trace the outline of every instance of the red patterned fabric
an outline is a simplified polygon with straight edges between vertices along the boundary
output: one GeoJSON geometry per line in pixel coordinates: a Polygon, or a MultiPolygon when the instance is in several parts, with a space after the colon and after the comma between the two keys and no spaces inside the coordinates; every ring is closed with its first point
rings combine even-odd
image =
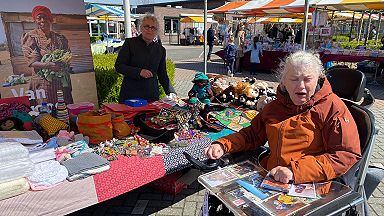
{"type": "MultiPolygon", "coordinates": [[[[258,64],[256,70],[272,71],[278,68],[281,60],[285,59],[289,52],[277,51],[263,51],[263,55],[260,60],[260,64],[258,64]]],[[[384,57],[357,56],[353,55],[328,54],[320,53],[320,58],[323,63],[331,61],[352,62],[358,62],[366,60],[380,62],[384,62],[384,57]]],[[[251,69],[250,58],[250,52],[246,52],[244,55],[243,68],[249,70],[251,69]]],[[[214,53],[223,59],[224,57],[224,50],[220,50],[214,53]]]]}
{"type": "Polygon", "coordinates": [[[139,107],[131,107],[124,104],[103,104],[104,109],[108,112],[113,112],[121,114],[123,114],[125,120],[133,120],[133,118],[137,115],[144,113],[148,115],[151,114],[155,114],[159,113],[162,108],[167,108],[171,107],[171,105],[157,101],[155,102],[149,103],[148,105],[139,107]]]}
{"type": "Polygon", "coordinates": [[[160,178],[165,175],[165,171],[164,164],[163,160],[161,156],[156,156],[146,159],[142,159],[136,156],[130,157],[122,156],[118,156],[118,160],[111,161],[111,168],[106,172],[101,173],[94,176],[94,180],[98,201],[101,202],[111,198],[115,197],[144,185],[152,181],[160,178]]]}

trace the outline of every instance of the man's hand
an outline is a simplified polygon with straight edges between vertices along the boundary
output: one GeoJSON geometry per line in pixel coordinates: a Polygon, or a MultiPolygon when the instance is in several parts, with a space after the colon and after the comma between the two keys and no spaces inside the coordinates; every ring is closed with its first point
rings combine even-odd
{"type": "Polygon", "coordinates": [[[280,166],[278,166],[274,168],[270,171],[270,173],[274,178],[277,181],[284,183],[289,183],[289,181],[293,180],[293,173],[291,169],[291,168],[280,166]]]}
{"type": "Polygon", "coordinates": [[[218,159],[224,154],[224,150],[221,144],[215,143],[216,144],[211,144],[211,145],[204,149],[204,151],[207,157],[211,159],[218,159]]]}
{"type": "Polygon", "coordinates": [[[144,78],[149,78],[153,77],[153,76],[152,72],[146,69],[142,69],[140,73],[140,76],[144,78]]]}

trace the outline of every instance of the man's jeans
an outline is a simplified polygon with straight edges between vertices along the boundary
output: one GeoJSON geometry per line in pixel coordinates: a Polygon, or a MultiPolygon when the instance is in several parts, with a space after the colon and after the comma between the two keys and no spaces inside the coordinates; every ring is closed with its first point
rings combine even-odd
{"type": "Polygon", "coordinates": [[[209,48],[208,55],[207,56],[207,60],[210,60],[211,55],[213,48],[213,44],[208,44],[209,48]]]}

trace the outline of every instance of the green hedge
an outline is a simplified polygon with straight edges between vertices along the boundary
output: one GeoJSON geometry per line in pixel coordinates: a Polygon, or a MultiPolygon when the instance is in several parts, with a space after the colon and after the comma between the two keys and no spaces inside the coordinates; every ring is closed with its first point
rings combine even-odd
{"type": "MultiPolygon", "coordinates": [[[[356,40],[351,40],[353,41],[349,42],[349,37],[347,36],[343,36],[339,35],[341,36],[333,36],[332,39],[335,39],[341,43],[341,48],[348,49],[356,49],[356,47],[360,45],[364,45],[364,41],[357,42],[356,40]]],[[[376,43],[375,40],[368,40],[367,47],[369,49],[380,49],[382,45],[381,44],[380,40],[377,41],[377,44],[374,43],[376,43]]]]}
{"type": "MultiPolygon", "coordinates": [[[[354,40],[350,42],[341,42],[341,48],[350,49],[355,49],[360,45],[364,45],[364,41],[362,41],[358,42],[354,40]]],[[[380,41],[377,41],[377,44],[374,43],[376,43],[375,40],[368,40],[367,47],[367,49],[372,49],[377,50],[381,48],[381,46],[382,46],[380,41]]]]}
{"type": "Polygon", "coordinates": [[[90,36],[90,42],[93,43],[94,43],[102,39],[102,36],[90,36]]]}
{"type": "MultiPolygon", "coordinates": [[[[96,78],[96,83],[99,106],[103,103],[118,103],[119,99],[119,95],[123,77],[122,75],[115,72],[114,65],[118,54],[97,54],[93,56],[94,66],[96,78]]],[[[174,84],[175,66],[173,62],[169,59],[167,59],[166,64],[167,72],[172,84],[174,84]]],[[[165,96],[165,93],[162,87],[160,85],[160,96],[161,98],[165,96]]]]}

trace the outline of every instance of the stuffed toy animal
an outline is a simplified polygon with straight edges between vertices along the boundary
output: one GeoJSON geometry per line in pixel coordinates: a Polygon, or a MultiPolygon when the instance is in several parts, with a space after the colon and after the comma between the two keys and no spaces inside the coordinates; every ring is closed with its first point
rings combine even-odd
{"type": "Polygon", "coordinates": [[[268,97],[267,95],[263,95],[257,100],[256,109],[256,110],[260,112],[266,105],[275,99],[274,97],[268,97]]]}
{"type": "Polygon", "coordinates": [[[212,89],[214,93],[214,95],[219,95],[225,90],[229,87],[229,84],[228,84],[226,79],[221,77],[216,79],[215,79],[212,85],[212,89]]]}
{"type": "Polygon", "coordinates": [[[189,92],[188,94],[189,98],[189,103],[192,104],[196,104],[199,102],[209,105],[214,98],[213,91],[212,91],[210,83],[207,81],[209,80],[208,76],[203,73],[199,72],[195,74],[195,77],[193,81],[192,81],[194,84],[192,88],[189,92]]]}
{"type": "Polygon", "coordinates": [[[237,82],[233,84],[234,90],[234,94],[237,99],[240,96],[238,95],[244,94],[246,88],[251,87],[251,85],[247,82],[237,81],[237,82]]]}
{"type": "Polygon", "coordinates": [[[267,94],[268,84],[265,82],[261,82],[253,84],[253,87],[258,89],[259,91],[259,95],[265,95],[267,94]]]}

